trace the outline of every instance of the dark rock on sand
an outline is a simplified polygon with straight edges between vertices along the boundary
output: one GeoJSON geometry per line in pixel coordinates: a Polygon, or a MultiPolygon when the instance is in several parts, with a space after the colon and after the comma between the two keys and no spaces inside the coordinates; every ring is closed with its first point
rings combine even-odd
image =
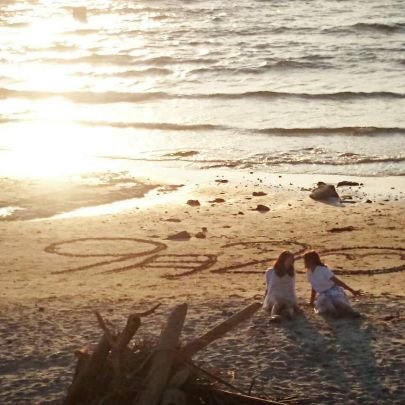
{"type": "Polygon", "coordinates": [[[361,185],[357,182],[349,181],[342,181],[337,184],[337,187],[346,186],[358,186],[361,185]]]}
{"type": "Polygon", "coordinates": [[[206,238],[206,234],[203,232],[199,232],[195,234],[195,237],[200,239],[204,239],[206,238]]]}
{"type": "Polygon", "coordinates": [[[220,183],[228,183],[229,181],[225,179],[217,179],[219,180],[215,180],[215,182],[220,183]]]}
{"type": "Polygon", "coordinates": [[[253,192],[252,195],[256,197],[261,196],[265,196],[268,194],[266,193],[261,191],[259,192],[253,192]]]}
{"type": "Polygon", "coordinates": [[[356,228],[352,226],[347,226],[345,227],[335,227],[327,230],[327,231],[332,233],[349,232],[354,231],[356,228]]]}
{"type": "Polygon", "coordinates": [[[370,204],[373,202],[369,199],[368,198],[365,202],[370,204]]]}
{"type": "Polygon", "coordinates": [[[318,182],[317,187],[311,192],[310,197],[315,200],[319,201],[323,201],[333,199],[340,199],[340,198],[334,186],[330,184],[327,184],[322,182],[318,182]]]}
{"type": "Polygon", "coordinates": [[[199,154],[199,152],[197,151],[191,150],[189,151],[181,151],[170,153],[163,155],[165,157],[173,157],[178,158],[191,157],[199,154]]]}
{"type": "Polygon", "coordinates": [[[169,235],[167,239],[169,240],[178,241],[185,241],[190,240],[191,236],[189,232],[185,231],[181,231],[181,232],[171,235],[169,235]]]}
{"type": "Polygon", "coordinates": [[[188,200],[187,203],[189,206],[194,206],[192,207],[199,206],[200,206],[200,202],[197,200],[188,200]]]}
{"type": "Polygon", "coordinates": [[[221,198],[215,198],[215,199],[208,202],[213,203],[221,203],[225,202],[225,199],[221,198]]]}
{"type": "Polygon", "coordinates": [[[257,212],[264,213],[270,211],[270,208],[264,205],[260,204],[253,210],[259,211],[257,212]]]}

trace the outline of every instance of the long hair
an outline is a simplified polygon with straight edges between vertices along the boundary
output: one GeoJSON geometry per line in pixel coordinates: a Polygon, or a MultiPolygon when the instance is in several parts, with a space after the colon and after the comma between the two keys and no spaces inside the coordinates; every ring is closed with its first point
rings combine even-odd
{"type": "Polygon", "coordinates": [[[308,269],[312,269],[316,267],[317,266],[325,266],[325,265],[321,260],[319,255],[315,250],[311,250],[311,251],[306,252],[303,257],[305,266],[308,269]]]}
{"type": "Polygon", "coordinates": [[[273,265],[273,268],[278,276],[282,277],[286,274],[290,276],[291,277],[293,277],[295,273],[294,264],[287,268],[286,269],[285,262],[288,257],[294,257],[294,256],[291,252],[286,250],[282,252],[276,260],[273,265]]]}

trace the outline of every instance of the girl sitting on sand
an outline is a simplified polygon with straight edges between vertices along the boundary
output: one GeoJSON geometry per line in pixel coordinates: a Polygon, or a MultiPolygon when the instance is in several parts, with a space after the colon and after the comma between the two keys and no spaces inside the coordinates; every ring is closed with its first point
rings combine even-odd
{"type": "Polygon", "coordinates": [[[271,320],[274,321],[279,320],[281,314],[285,314],[288,318],[292,318],[298,309],[297,304],[295,289],[294,255],[288,251],[283,251],[275,262],[272,268],[268,269],[265,274],[266,284],[266,290],[263,308],[271,312],[271,320]]]}
{"type": "Polygon", "coordinates": [[[353,289],[336,277],[328,267],[321,262],[319,255],[316,251],[310,251],[304,254],[304,261],[307,272],[308,280],[312,286],[310,304],[314,308],[316,313],[324,314],[328,314],[336,316],[347,315],[359,316],[360,314],[352,308],[344,291],[345,289],[349,291],[355,296],[361,295],[361,291],[353,289]]]}

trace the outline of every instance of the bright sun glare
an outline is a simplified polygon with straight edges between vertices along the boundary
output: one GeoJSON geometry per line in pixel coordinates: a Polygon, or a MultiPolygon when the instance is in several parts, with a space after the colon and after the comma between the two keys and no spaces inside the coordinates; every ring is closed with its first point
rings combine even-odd
{"type": "Polygon", "coordinates": [[[87,137],[83,136],[83,127],[69,123],[46,121],[30,122],[23,125],[20,124],[10,143],[10,148],[12,151],[9,155],[8,167],[14,167],[14,171],[22,175],[46,177],[57,177],[80,172],[88,169],[89,164],[87,151],[90,147],[89,142],[86,142],[87,137]]]}
{"type": "MultiPolygon", "coordinates": [[[[25,107],[29,110],[28,121],[9,125],[6,136],[6,144],[9,151],[2,159],[3,164],[14,173],[25,176],[40,177],[57,177],[89,170],[89,156],[92,152],[90,139],[85,132],[89,128],[74,123],[75,105],[58,98],[47,100],[36,100],[25,107]]],[[[19,87],[36,91],[74,91],[77,85],[77,80],[73,81],[72,76],[66,74],[66,68],[61,64],[57,65],[39,64],[34,60],[23,65],[19,72],[20,80],[19,87]]],[[[30,25],[21,34],[21,40],[25,45],[40,49],[50,46],[59,32],[75,23],[64,15],[50,18],[30,25]]],[[[18,99],[10,100],[8,107],[12,109],[18,109],[22,101],[18,99]]]]}
{"type": "MultiPolygon", "coordinates": [[[[88,46],[94,46],[94,35],[76,37],[75,30],[84,28],[81,23],[73,19],[68,7],[56,11],[52,9],[53,0],[43,0],[50,5],[49,15],[33,15],[33,22],[18,32],[10,41],[23,44],[24,48],[36,50],[32,57],[25,55],[22,61],[20,54],[14,54],[14,65],[0,67],[0,74],[4,73],[15,78],[14,88],[18,91],[33,92],[32,100],[10,97],[2,103],[3,113],[8,112],[11,117],[22,121],[3,124],[4,131],[0,135],[4,151],[0,163],[1,169],[20,176],[39,177],[58,177],[96,170],[101,167],[101,160],[93,157],[98,154],[103,155],[113,154],[118,145],[111,137],[112,130],[92,127],[80,124],[79,121],[96,121],[100,119],[99,113],[88,110],[83,104],[79,106],[60,97],[45,98],[46,94],[51,95],[66,92],[78,92],[90,89],[86,79],[72,64],[62,62],[64,57],[78,57],[88,54],[88,46]],[[57,50],[60,45],[72,46],[72,53],[61,55],[57,50]],[[20,67],[15,70],[16,63],[20,67]],[[6,69],[14,69],[11,73],[6,69]]],[[[96,28],[110,22],[111,16],[105,22],[100,15],[84,27],[96,28]]],[[[102,91],[104,86],[110,86],[109,82],[99,80],[91,83],[92,91],[102,91]]],[[[148,19],[141,22],[142,27],[152,28],[159,23],[148,19]]],[[[151,87],[151,82],[145,79],[138,86],[151,87]]]]}

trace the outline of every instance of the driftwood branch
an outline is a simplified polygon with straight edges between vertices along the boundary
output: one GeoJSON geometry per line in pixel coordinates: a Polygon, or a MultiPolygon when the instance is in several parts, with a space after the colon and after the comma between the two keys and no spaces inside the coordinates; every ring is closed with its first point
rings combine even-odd
{"type": "Polygon", "coordinates": [[[248,395],[227,391],[222,390],[213,388],[211,391],[217,399],[221,400],[221,403],[225,403],[229,404],[234,403],[246,405],[286,405],[282,402],[281,402],[254,397],[248,395]]]}
{"type": "Polygon", "coordinates": [[[152,314],[161,304],[156,305],[147,311],[130,315],[121,333],[113,332],[107,321],[96,311],[97,322],[104,333],[93,352],[83,349],[75,352],[78,359],[73,380],[63,404],[68,405],[81,405],[94,403],[131,403],[135,405],[185,405],[191,400],[191,404],[274,405],[284,405],[294,403],[312,403],[309,399],[297,398],[288,398],[282,402],[254,397],[250,395],[255,379],[253,379],[248,392],[244,391],[218,376],[193,363],[191,359],[194,355],[250,317],[261,307],[261,303],[253,303],[181,348],[179,340],[187,313],[187,304],[179,305],[172,310],[162,330],[158,343],[153,340],[135,342],[133,351],[127,346],[141,325],[141,318],[152,314]],[[224,389],[219,389],[220,385],[211,382],[221,383],[224,389]]]}
{"type": "Polygon", "coordinates": [[[148,310],[140,313],[135,313],[132,315],[140,318],[148,316],[154,313],[156,310],[158,308],[163,304],[159,303],[155,305],[155,306],[148,310]]]}
{"type": "Polygon", "coordinates": [[[113,349],[113,353],[118,352],[122,350],[126,347],[141,325],[141,321],[139,317],[135,314],[129,316],[126,325],[123,330],[118,336],[114,345],[113,349]]]}
{"type": "Polygon", "coordinates": [[[115,339],[113,335],[108,328],[103,318],[99,312],[98,311],[94,311],[95,314],[99,325],[102,330],[103,330],[106,337],[111,347],[112,346],[115,344],[115,339]]]}
{"type": "Polygon", "coordinates": [[[121,380],[121,360],[125,353],[125,350],[128,344],[139,328],[141,324],[141,319],[135,314],[129,316],[126,324],[122,332],[118,336],[115,343],[112,347],[111,354],[111,360],[113,368],[115,373],[115,377],[116,381],[121,380]]]}
{"type": "Polygon", "coordinates": [[[87,393],[91,391],[92,387],[92,383],[96,378],[97,375],[103,367],[106,361],[110,348],[109,338],[104,334],[97,345],[93,353],[86,362],[81,370],[79,370],[77,375],[68,390],[64,405],[75,405],[82,402],[84,397],[86,397],[87,393]]]}
{"type": "Polygon", "coordinates": [[[160,340],[152,360],[151,366],[145,380],[145,385],[139,396],[133,404],[140,405],[158,405],[162,395],[170,376],[172,365],[176,355],[176,349],[179,342],[179,338],[185,319],[187,311],[187,304],[183,304],[174,308],[168,319],[165,327],[161,333],[160,340]]]}
{"type": "Polygon", "coordinates": [[[216,340],[220,338],[232,329],[237,325],[243,321],[247,319],[255,313],[263,305],[260,303],[253,303],[231,317],[210,330],[202,336],[192,341],[187,344],[181,349],[180,354],[183,358],[190,358],[198,352],[206,347],[211,343],[216,340]]]}
{"type": "Polygon", "coordinates": [[[234,386],[220,377],[215,375],[199,366],[190,361],[186,361],[185,364],[195,370],[208,377],[210,380],[218,382],[231,389],[242,394],[246,394],[244,391],[234,386]]]}

